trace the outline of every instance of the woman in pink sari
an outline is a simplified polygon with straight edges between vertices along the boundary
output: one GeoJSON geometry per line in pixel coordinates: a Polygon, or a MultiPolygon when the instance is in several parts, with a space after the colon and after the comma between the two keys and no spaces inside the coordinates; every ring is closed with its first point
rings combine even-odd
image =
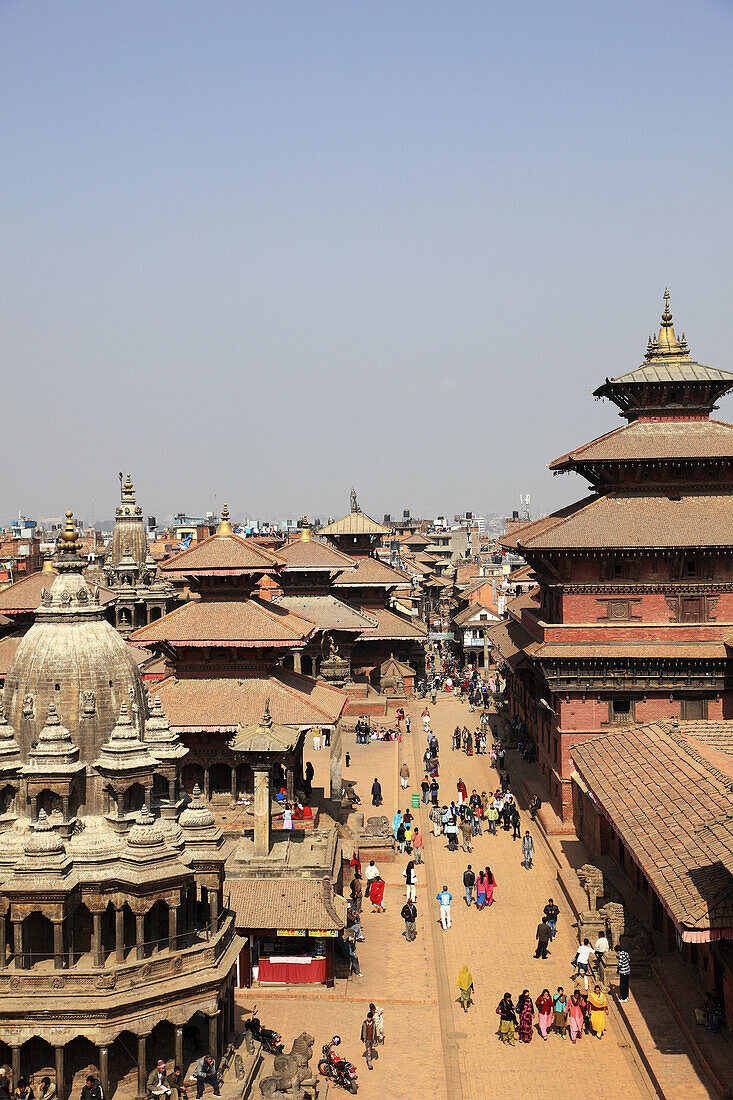
{"type": "Polygon", "coordinates": [[[576,989],[568,1002],[567,1011],[567,1016],[571,1040],[574,1044],[577,1039],[583,1036],[584,1019],[583,1010],[585,1006],[583,998],[579,990],[576,989]]]}
{"type": "Polygon", "coordinates": [[[544,988],[535,1003],[538,1010],[538,1027],[543,1039],[547,1042],[547,1033],[552,1024],[553,1018],[553,1003],[548,989],[544,988]]]}
{"type": "Polygon", "coordinates": [[[485,871],[487,880],[486,887],[486,903],[489,907],[493,904],[494,896],[494,890],[496,886],[496,881],[489,867],[486,867],[485,871]]]}
{"type": "Polygon", "coordinates": [[[488,882],[488,878],[485,871],[480,871],[476,879],[477,907],[479,910],[483,909],[486,903],[486,894],[488,882]]]}

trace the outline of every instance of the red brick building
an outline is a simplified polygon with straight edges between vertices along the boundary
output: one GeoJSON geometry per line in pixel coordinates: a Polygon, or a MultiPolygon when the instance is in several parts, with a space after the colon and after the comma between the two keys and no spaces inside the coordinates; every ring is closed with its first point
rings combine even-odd
{"type": "Polygon", "coordinates": [[[659,336],[650,340],[645,360],[637,369],[604,382],[593,394],[616,403],[627,424],[573,450],[549,464],[554,473],[577,471],[591,483],[592,494],[503,538],[503,546],[520,552],[537,576],[539,588],[508,605],[510,621],[492,630],[492,640],[505,661],[510,705],[536,741],[541,772],[553,804],[566,820],[572,816],[571,746],[587,738],[623,727],[677,717],[682,720],[733,718],[733,688],[730,644],[733,640],[733,425],[711,418],[717,400],[733,388],[733,374],[692,361],[684,336],[676,338],[666,295],[659,336]]]}

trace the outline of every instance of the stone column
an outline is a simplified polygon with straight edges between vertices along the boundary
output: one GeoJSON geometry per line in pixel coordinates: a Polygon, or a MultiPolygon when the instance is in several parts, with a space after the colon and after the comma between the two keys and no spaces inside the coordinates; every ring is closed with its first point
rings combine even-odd
{"type": "Polygon", "coordinates": [[[63,920],[58,921],[54,921],[53,927],[54,947],[54,968],[59,969],[63,968],[64,962],[64,929],[63,920]]]}
{"type": "Polygon", "coordinates": [[[237,784],[236,765],[232,765],[231,770],[231,778],[230,791],[233,804],[236,803],[238,791],[237,790],[237,784]]]}
{"type": "Polygon", "coordinates": [[[21,1053],[20,1046],[14,1044],[11,1048],[12,1071],[13,1085],[15,1087],[21,1074],[21,1064],[20,1057],[21,1053]]]}
{"type": "Polygon", "coordinates": [[[271,826],[270,811],[270,771],[268,766],[257,765],[254,770],[254,848],[255,856],[265,856],[269,855],[271,826]]]}
{"type": "Polygon", "coordinates": [[[218,1025],[219,1021],[219,1013],[218,1011],[209,1015],[209,1051],[213,1056],[217,1063],[218,1069],[219,1053],[218,1049],[219,1029],[218,1025]]]}
{"type": "Polygon", "coordinates": [[[69,796],[62,796],[62,818],[64,823],[69,822],[70,812],[70,800],[69,796]]]}
{"type": "Polygon", "coordinates": [[[204,770],[204,797],[205,801],[209,802],[211,797],[210,776],[210,770],[207,766],[204,770]]]}
{"type": "Polygon", "coordinates": [[[211,934],[215,935],[218,929],[219,903],[219,896],[218,891],[210,890],[208,892],[209,907],[210,929],[211,934]]]}
{"type": "Polygon", "coordinates": [[[230,1030],[229,1041],[234,1042],[236,1038],[235,1015],[235,985],[234,978],[231,979],[229,990],[229,1010],[230,1030]]]}
{"type": "Polygon", "coordinates": [[[124,962],[125,958],[124,931],[124,909],[120,908],[115,910],[115,956],[116,962],[120,964],[124,962]]]}
{"type": "Polygon", "coordinates": [[[144,914],[136,914],[136,959],[141,960],[145,958],[144,935],[144,914]]]}
{"type": "Polygon", "coordinates": [[[170,952],[176,950],[178,945],[177,941],[178,935],[178,916],[179,910],[178,906],[170,905],[169,910],[168,947],[170,952]]]}
{"type": "Polygon", "coordinates": [[[104,955],[102,939],[102,913],[94,911],[92,915],[93,917],[93,966],[100,969],[104,964],[104,955]]]}
{"type": "Polygon", "coordinates": [[[23,927],[22,920],[13,920],[13,944],[15,960],[15,969],[24,969],[25,963],[23,952],[23,927]]]}
{"type": "Polygon", "coordinates": [[[169,776],[168,783],[168,795],[169,801],[173,806],[176,802],[176,781],[175,777],[171,778],[169,776]]]}
{"type": "Polygon", "coordinates": [[[302,670],[301,657],[301,653],[299,650],[294,652],[293,657],[294,671],[299,674],[300,674],[302,670]]]}
{"type": "Polygon", "coordinates": [[[64,1046],[57,1046],[54,1048],[55,1058],[55,1065],[56,1087],[58,1100],[65,1100],[64,1063],[64,1046]]]}
{"type": "Polygon", "coordinates": [[[342,769],[342,738],[340,726],[340,722],[338,722],[332,731],[330,753],[330,795],[331,799],[340,801],[343,786],[342,769]]]}
{"type": "Polygon", "coordinates": [[[108,1047],[104,1045],[98,1047],[99,1057],[99,1062],[100,1082],[105,1098],[108,1094],[109,1088],[108,1049],[108,1047]]]}
{"type": "Polygon", "coordinates": [[[147,1075],[146,1044],[147,1036],[138,1034],[137,1041],[138,1083],[137,1100],[145,1100],[147,1093],[147,1075]]]}
{"type": "Polygon", "coordinates": [[[38,819],[37,796],[31,796],[31,820],[34,824],[38,819]]]}
{"type": "Polygon", "coordinates": [[[292,804],[295,798],[294,791],[294,769],[292,765],[286,766],[286,785],[288,802],[292,804]]]}
{"type": "Polygon", "coordinates": [[[174,1051],[175,1065],[183,1066],[183,1028],[180,1026],[175,1026],[175,1047],[174,1051]]]}
{"type": "Polygon", "coordinates": [[[0,915],[0,968],[5,968],[7,963],[6,924],[6,916],[4,913],[0,915]]]}

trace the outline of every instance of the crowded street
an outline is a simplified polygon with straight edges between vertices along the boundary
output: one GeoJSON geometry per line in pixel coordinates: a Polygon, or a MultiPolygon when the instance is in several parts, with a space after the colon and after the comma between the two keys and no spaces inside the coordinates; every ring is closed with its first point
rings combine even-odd
{"type": "MultiPolygon", "coordinates": [[[[403,873],[412,856],[395,850],[394,861],[378,867],[385,884],[382,913],[364,899],[362,917],[363,942],[356,945],[362,977],[337,978],[334,988],[237,990],[237,1006],[245,1013],[256,1000],[262,1021],[282,1032],[287,1046],[303,1028],[314,1034],[316,1051],[337,1032],[341,1037],[341,1053],[358,1067],[360,1095],[367,1097],[406,1097],[426,1088],[435,1097],[478,1100],[500,1090],[506,1096],[534,1095],[539,1079],[571,1100],[583,1098],[649,1097],[653,1094],[610,997],[604,1037],[587,1032],[575,1042],[551,1028],[544,1042],[534,1012],[531,1042],[501,1043],[498,1005],[507,991],[515,1003],[526,988],[534,1002],[546,988],[553,996],[561,985],[569,998],[574,988],[572,963],[578,944],[569,908],[560,894],[553,857],[531,820],[522,793],[516,792],[523,836],[528,828],[534,843],[532,868],[523,865],[521,840],[502,827],[492,836],[483,821],[482,834],[472,839],[472,852],[464,852],[460,833],[457,851],[449,851],[445,835],[433,836],[428,804],[411,811],[424,837],[424,862],[416,864],[417,939],[408,943],[401,911],[407,895],[403,873]],[[371,1001],[383,1010],[385,1043],[377,1046],[373,1070],[368,1070],[359,1033],[371,1001]],[[495,884],[492,905],[477,909],[475,888],[468,907],[463,877],[469,863],[476,874],[488,866],[495,884]],[[535,957],[537,927],[551,897],[558,906],[557,932],[545,959],[535,957]],[[465,964],[474,983],[470,1001],[464,1011],[457,977],[465,964]],[[450,928],[443,929],[437,896],[445,886],[450,894],[450,928]]],[[[439,691],[437,700],[411,700],[411,731],[399,741],[356,743],[352,732],[344,734],[344,751],[351,759],[343,777],[355,785],[365,818],[383,813],[391,823],[397,810],[407,810],[425,775],[423,757],[427,742],[421,715],[428,705],[431,733],[439,740],[439,806],[458,800],[459,779],[469,792],[495,792],[500,777],[490,758],[491,732],[486,755],[467,755],[451,746],[455,726],[478,730],[480,713],[452,694],[439,691]],[[384,801],[380,810],[372,807],[370,791],[377,777],[384,801]],[[407,763],[408,787],[399,785],[407,763]]],[[[325,750],[311,753],[317,783],[327,783],[329,753],[325,750]]],[[[492,708],[491,723],[501,728],[510,747],[509,732],[492,708]]],[[[508,747],[507,765],[516,753],[508,747]]]]}

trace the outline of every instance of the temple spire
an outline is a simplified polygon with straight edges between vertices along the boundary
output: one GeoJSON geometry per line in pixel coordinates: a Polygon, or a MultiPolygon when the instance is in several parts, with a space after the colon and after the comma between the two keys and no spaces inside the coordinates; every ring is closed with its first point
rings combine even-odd
{"type": "Polygon", "coordinates": [[[130,473],[127,474],[124,483],[120,472],[119,476],[121,485],[121,502],[124,504],[136,504],[134,487],[132,482],[130,473]]]}
{"type": "Polygon", "coordinates": [[[225,502],[222,510],[220,523],[217,530],[217,536],[229,536],[235,534],[230,520],[228,506],[225,502]]]}
{"type": "Polygon", "coordinates": [[[676,336],[673,325],[673,316],[669,305],[670,295],[666,287],[663,297],[664,301],[664,307],[661,318],[659,333],[656,339],[650,338],[647,349],[646,358],[648,360],[671,356],[687,356],[689,350],[683,333],[681,340],[676,336]]]}
{"type": "Polygon", "coordinates": [[[307,516],[304,516],[301,523],[301,541],[306,542],[311,541],[311,530],[309,522],[307,516]]]}

